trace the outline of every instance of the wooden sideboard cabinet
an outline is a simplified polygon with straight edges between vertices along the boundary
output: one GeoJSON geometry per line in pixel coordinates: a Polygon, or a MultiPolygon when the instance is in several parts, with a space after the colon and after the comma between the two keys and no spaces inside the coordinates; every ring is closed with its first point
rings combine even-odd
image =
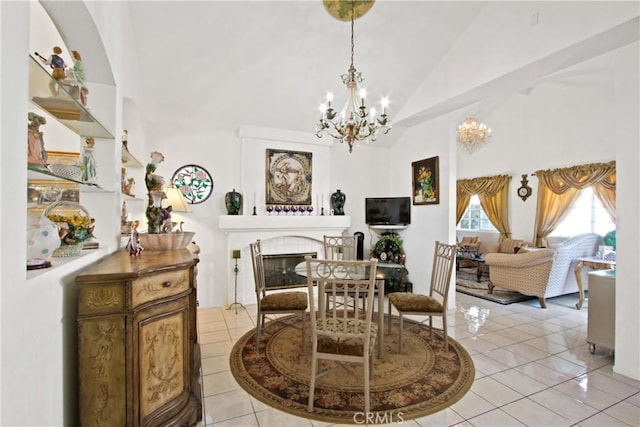
{"type": "Polygon", "coordinates": [[[79,416],[81,426],[178,426],[193,425],[202,419],[202,403],[200,379],[200,356],[196,324],[197,307],[195,270],[197,259],[188,249],[169,251],[145,251],[138,257],[130,257],[127,250],[116,252],[79,274],[75,280],[78,286],[79,416]]]}

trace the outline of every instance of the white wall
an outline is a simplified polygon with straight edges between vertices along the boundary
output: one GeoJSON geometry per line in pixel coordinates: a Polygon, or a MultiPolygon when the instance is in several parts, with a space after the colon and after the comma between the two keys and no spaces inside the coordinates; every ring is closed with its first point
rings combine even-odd
{"type": "MultiPolygon", "coordinates": [[[[340,187],[347,195],[346,211],[352,218],[352,230],[364,230],[363,209],[358,208],[365,196],[410,194],[410,162],[440,155],[440,176],[449,184],[440,183],[441,204],[413,207],[413,225],[402,234],[409,256],[407,261],[411,279],[418,290],[425,290],[434,240],[454,241],[454,177],[472,177],[476,174],[503,173],[529,173],[538,168],[567,166],[587,161],[610,160],[600,149],[613,150],[618,164],[619,183],[618,208],[619,245],[616,371],[639,380],[638,307],[640,300],[636,267],[640,261],[636,242],[640,240],[638,173],[638,60],[636,43],[614,80],[614,97],[559,87],[557,94],[544,87],[534,89],[529,98],[518,95],[483,118],[494,128],[495,138],[488,148],[467,159],[453,148],[453,133],[458,121],[446,116],[409,130],[396,147],[385,149],[365,147],[349,155],[343,146],[332,147],[330,157],[330,191],[340,187]],[[501,142],[503,132],[508,131],[515,140],[523,135],[513,123],[528,126],[529,114],[554,132],[531,138],[536,154],[510,154],[506,162],[493,146],[516,147],[513,141],[501,142]],[[580,116],[570,110],[577,100],[594,103],[580,116]],[[548,112],[556,105],[565,107],[555,111],[558,117],[570,117],[565,127],[548,112]],[[592,132],[575,134],[569,126],[578,123],[592,132]],[[601,140],[577,141],[591,134],[601,134],[601,140]],[[554,154],[559,150],[566,151],[568,158],[560,162],[554,154]],[[605,112],[596,99],[613,106],[612,113],[605,112]],[[576,149],[564,150],[565,141],[578,145],[576,149]],[[539,100],[531,105],[525,99],[539,100]]],[[[0,213],[3,241],[0,251],[0,298],[2,389],[0,425],[60,425],[72,423],[74,415],[73,360],[62,360],[74,349],[68,345],[76,320],[65,316],[64,311],[74,300],[65,286],[80,266],[59,272],[54,280],[26,280],[23,266],[26,243],[24,238],[26,201],[19,190],[27,180],[24,162],[26,147],[19,149],[11,142],[24,139],[27,91],[25,53],[28,49],[29,2],[0,2],[0,34],[2,45],[0,66],[2,91],[0,162],[0,213]]],[[[241,181],[238,166],[240,140],[236,132],[208,129],[204,123],[201,129],[175,129],[174,136],[162,136],[145,126],[141,161],[147,151],[163,151],[168,158],[159,170],[167,177],[182,164],[201,162],[214,176],[215,190],[210,200],[185,215],[187,227],[196,232],[196,240],[203,250],[198,290],[205,307],[218,301],[216,282],[222,276],[222,260],[228,257],[226,246],[216,226],[218,216],[224,213],[224,193],[241,181]]],[[[88,2],[87,6],[94,14],[117,81],[115,128],[120,131],[125,123],[122,98],[129,97],[135,101],[135,53],[120,57],[128,45],[126,2],[88,2]]],[[[530,226],[517,224],[528,214],[533,198],[524,203],[512,195],[511,205],[519,210],[513,221],[514,233],[529,233],[530,226]]],[[[113,202],[113,208],[116,225],[120,207],[113,202]]]]}
{"type": "MultiPolygon", "coordinates": [[[[599,75],[597,66],[602,61],[619,60],[623,58],[618,51],[585,65],[582,75],[577,80],[567,81],[561,76],[538,86],[526,93],[514,94],[479,118],[492,129],[493,136],[488,144],[471,154],[461,148],[457,149],[458,179],[507,174],[512,176],[508,201],[510,210],[509,221],[513,237],[530,242],[534,240],[534,223],[536,208],[538,180],[533,174],[536,170],[558,168],[596,162],[607,162],[616,159],[616,148],[610,126],[615,122],[618,111],[613,102],[613,76],[599,75]],[[524,202],[515,194],[523,174],[528,174],[529,186],[533,188],[532,195],[524,202]]],[[[483,233],[483,242],[488,243],[497,239],[497,232],[493,238],[483,233]]]]}

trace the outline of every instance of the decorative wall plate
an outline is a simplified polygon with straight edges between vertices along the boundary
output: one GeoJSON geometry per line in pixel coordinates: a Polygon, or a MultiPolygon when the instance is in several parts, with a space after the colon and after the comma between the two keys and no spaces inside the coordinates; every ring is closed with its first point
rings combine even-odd
{"type": "Polygon", "coordinates": [[[208,199],[212,192],[214,187],[212,177],[206,169],[198,165],[190,164],[180,167],[173,175],[171,181],[174,187],[180,189],[186,200],[191,204],[198,204],[203,202],[208,199]]]}

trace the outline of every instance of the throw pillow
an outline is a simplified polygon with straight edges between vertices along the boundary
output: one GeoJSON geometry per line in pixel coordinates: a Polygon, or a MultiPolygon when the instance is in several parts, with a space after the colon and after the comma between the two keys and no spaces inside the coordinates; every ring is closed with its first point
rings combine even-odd
{"type": "Polygon", "coordinates": [[[524,242],[523,240],[511,239],[504,239],[499,245],[498,252],[501,253],[505,253],[510,254],[515,253],[515,247],[519,247],[524,246],[524,242]]]}

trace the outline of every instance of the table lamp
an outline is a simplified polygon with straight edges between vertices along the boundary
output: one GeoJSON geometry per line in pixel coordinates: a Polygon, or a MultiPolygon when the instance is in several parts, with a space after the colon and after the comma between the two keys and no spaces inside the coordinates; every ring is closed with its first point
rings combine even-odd
{"type": "Polygon", "coordinates": [[[182,227],[183,221],[177,221],[183,217],[173,214],[175,212],[192,212],[191,208],[181,191],[177,188],[173,187],[169,187],[164,190],[166,197],[162,202],[163,207],[167,208],[168,206],[172,207],[172,216],[174,225],[179,224],[179,232],[183,232],[182,227]]]}

